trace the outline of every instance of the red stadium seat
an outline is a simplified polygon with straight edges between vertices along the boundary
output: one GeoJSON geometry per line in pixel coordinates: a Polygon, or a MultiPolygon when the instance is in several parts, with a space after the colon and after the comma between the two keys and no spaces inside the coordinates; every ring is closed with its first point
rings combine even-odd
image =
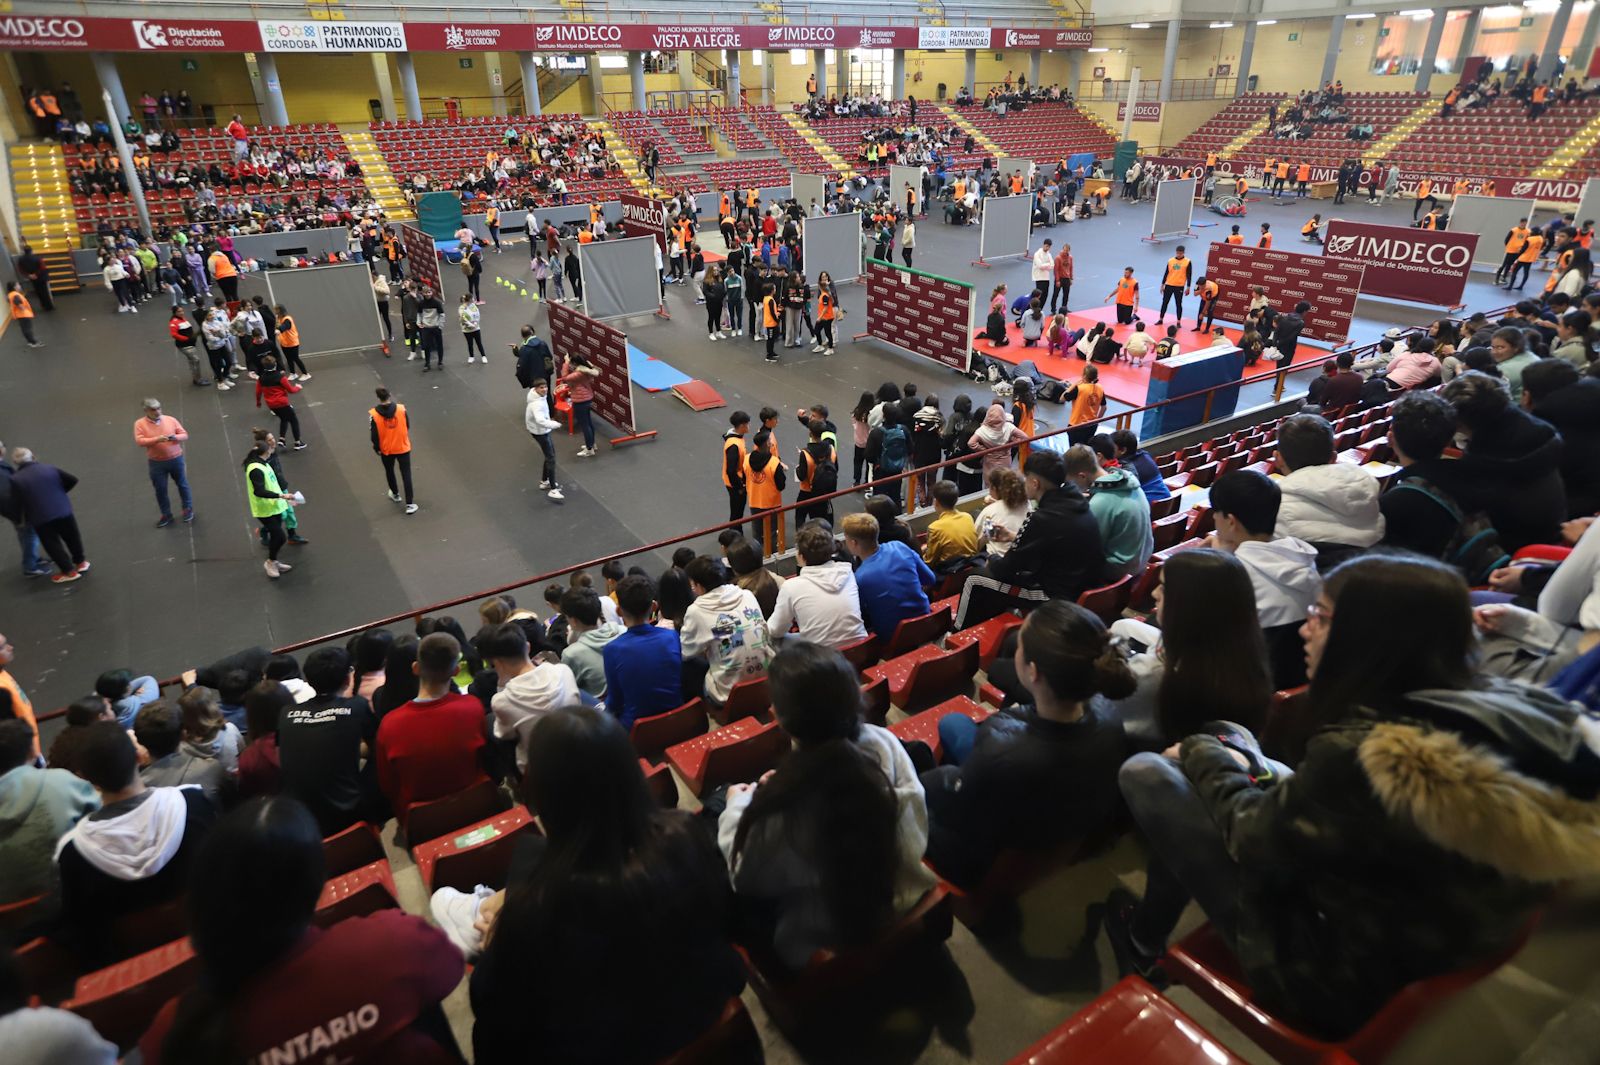
{"type": "MultiPolygon", "coordinates": [[[[1004,908],[1012,904],[1031,887],[1053,873],[1074,863],[1085,853],[1085,843],[1079,839],[1060,846],[1042,851],[1006,850],[997,855],[979,884],[969,891],[951,884],[940,874],[941,880],[950,893],[954,916],[970,929],[981,930],[1004,908]]],[[[937,875],[938,870],[925,861],[937,875]]]]}
{"type": "Polygon", "coordinates": [[[509,804],[494,782],[484,781],[458,793],[435,800],[411,804],[407,809],[404,821],[408,846],[412,848],[505,810],[509,804]]]}
{"type": "Polygon", "coordinates": [[[355,824],[341,832],[324,840],[325,872],[327,877],[336,877],[379,861],[387,861],[377,826],[363,821],[355,824]]]}
{"type": "Polygon", "coordinates": [[[1129,603],[1133,586],[1133,577],[1125,575],[1111,584],[1098,588],[1085,591],[1077,599],[1078,604],[1097,616],[1108,625],[1120,618],[1129,603]]]}
{"type": "Polygon", "coordinates": [[[1212,1038],[1179,1008],[1139,977],[1130,974],[1038,1042],[1011,1060],[1010,1065],[1087,1065],[1091,1063],[1138,1063],[1142,1065],[1245,1065],[1245,1061],[1212,1038]]]}
{"type": "Polygon", "coordinates": [[[979,646],[977,641],[944,653],[915,662],[906,676],[903,689],[897,693],[891,678],[891,695],[899,707],[907,713],[914,713],[958,696],[969,696],[973,693],[979,668],[979,646]]]}
{"type": "Polygon", "coordinates": [[[15,942],[21,933],[38,926],[49,914],[52,896],[47,894],[17,901],[0,907],[0,940],[15,942]]]}
{"type": "Polygon", "coordinates": [[[187,932],[184,897],[180,897],[149,908],[117,918],[112,924],[110,936],[114,958],[120,960],[144,953],[183,937],[187,932]]]}
{"type": "Polygon", "coordinates": [[[440,887],[451,887],[470,893],[476,885],[484,884],[496,889],[504,887],[517,837],[524,831],[538,831],[527,808],[518,806],[465,828],[458,834],[437,839],[413,848],[413,855],[424,884],[430,893],[440,887]]]}
{"type": "Polygon", "coordinates": [[[724,705],[720,708],[707,704],[707,714],[719,724],[725,724],[752,716],[763,721],[770,720],[770,696],[765,676],[744,679],[733,686],[724,705]]]}
{"type": "Polygon", "coordinates": [[[889,731],[905,742],[921,741],[931,749],[936,760],[942,760],[942,744],[939,737],[938,725],[942,718],[953,713],[964,714],[975,722],[982,722],[995,711],[976,702],[966,696],[956,696],[928,709],[900,720],[889,727],[889,731]]]}
{"type": "Polygon", "coordinates": [[[1186,510],[1152,522],[1152,531],[1154,538],[1154,551],[1160,552],[1173,546],[1184,538],[1190,518],[1186,510]]]}
{"type": "Polygon", "coordinates": [[[1024,620],[1020,616],[1008,612],[962,630],[949,634],[944,641],[947,647],[956,648],[975,641],[979,647],[979,666],[986,670],[993,663],[1006,636],[1012,629],[1020,627],[1024,620]]]}
{"type": "Polygon", "coordinates": [[[75,982],[81,971],[81,966],[71,953],[51,939],[40,936],[16,947],[13,956],[20,972],[23,992],[47,1005],[57,1004],[72,994],[75,982]]]}
{"type": "Polygon", "coordinates": [[[873,665],[879,661],[879,646],[877,637],[869,633],[865,638],[839,648],[839,652],[860,672],[873,665]]]}
{"type": "Polygon", "coordinates": [[[72,997],[63,1007],[91,1022],[100,1035],[124,1050],[130,1049],[149,1027],[151,1019],[168,1000],[187,991],[199,974],[199,960],[185,937],[78,979],[72,997]]]}
{"type": "Polygon", "coordinates": [[[666,748],[705,733],[708,725],[704,701],[698,697],[666,713],[635,719],[630,735],[634,749],[641,759],[653,763],[659,763],[666,748]]]}
{"type": "Polygon", "coordinates": [[[398,894],[388,861],[378,861],[337,877],[330,878],[324,885],[313,920],[320,927],[326,928],[348,918],[367,915],[385,909],[399,907],[398,894]]]}
{"type": "Polygon", "coordinates": [[[697,795],[720,784],[754,781],[768,769],[773,768],[789,749],[789,740],[775,722],[764,724],[747,717],[697,738],[668,748],[665,753],[667,761],[684,779],[691,792],[697,795]]]}
{"type": "Polygon", "coordinates": [[[688,1045],[662,1061],[657,1065],[752,1065],[763,1060],[762,1046],[759,1035],[750,1016],[743,1003],[737,996],[729,1000],[717,1022],[688,1045]]]}
{"type": "Polygon", "coordinates": [[[1150,511],[1152,521],[1167,517],[1176,512],[1181,500],[1180,495],[1172,495],[1165,499],[1150,502],[1150,511]]]}
{"type": "Polygon", "coordinates": [[[654,765],[644,759],[640,759],[640,767],[644,775],[646,786],[657,803],[664,808],[673,808],[677,806],[679,795],[678,788],[669,766],[664,763],[654,765]]]}
{"type": "Polygon", "coordinates": [[[862,684],[863,717],[871,724],[885,725],[887,714],[892,704],[888,679],[882,677],[862,684]]]}
{"type": "Polygon", "coordinates": [[[947,606],[935,604],[928,614],[902,620],[882,652],[882,659],[888,660],[938,640],[951,629],[954,611],[947,606]]]}

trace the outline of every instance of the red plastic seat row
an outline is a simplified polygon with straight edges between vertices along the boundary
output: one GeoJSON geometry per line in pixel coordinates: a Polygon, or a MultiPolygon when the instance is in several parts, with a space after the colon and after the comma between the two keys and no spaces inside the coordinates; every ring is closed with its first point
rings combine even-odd
{"type": "Polygon", "coordinates": [[[723,784],[752,782],[777,764],[790,748],[789,740],[775,722],[764,724],[753,718],[747,717],[706,734],[668,747],[664,753],[668,764],[679,773],[692,793],[698,796],[707,790],[723,784]]]}

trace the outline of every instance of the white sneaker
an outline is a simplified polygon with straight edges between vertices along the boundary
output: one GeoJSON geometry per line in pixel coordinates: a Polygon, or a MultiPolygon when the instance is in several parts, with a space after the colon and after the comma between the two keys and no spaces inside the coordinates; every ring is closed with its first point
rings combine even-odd
{"type": "Polygon", "coordinates": [[[473,355],[469,355],[466,361],[469,365],[475,363],[477,357],[473,355]]]}
{"type": "Polygon", "coordinates": [[[823,349],[823,354],[826,356],[831,356],[835,354],[835,348],[830,347],[823,349]]]}
{"type": "Polygon", "coordinates": [[[478,885],[470,895],[449,887],[439,888],[430,898],[429,909],[437,925],[469,960],[477,957],[481,952],[482,938],[475,926],[481,902],[494,894],[493,890],[484,885],[478,885]]]}
{"type": "Polygon", "coordinates": [[[130,308],[126,306],[119,305],[116,313],[126,313],[130,308]]]}
{"type": "Polygon", "coordinates": [[[539,485],[540,490],[548,490],[552,488],[552,483],[548,480],[542,480],[539,485]]]}
{"type": "Polygon", "coordinates": [[[137,307],[130,307],[129,309],[133,314],[138,314],[139,312],[137,307]]]}
{"type": "Polygon", "coordinates": [[[408,352],[407,361],[414,361],[417,356],[417,352],[414,350],[408,352]]]}
{"type": "Polygon", "coordinates": [[[723,339],[729,336],[729,334],[724,332],[725,331],[718,330],[715,335],[716,335],[716,339],[723,339]]]}
{"type": "Polygon", "coordinates": [[[385,494],[394,502],[399,503],[403,502],[402,497],[397,492],[389,491],[385,494]]]}
{"type": "Polygon", "coordinates": [[[564,496],[559,488],[552,488],[547,493],[547,497],[554,501],[560,501],[564,500],[564,496]]]}
{"type": "Polygon", "coordinates": [[[225,381],[219,382],[216,386],[217,391],[228,391],[233,387],[231,383],[225,381]]]}
{"type": "Polygon", "coordinates": [[[281,572],[287,572],[293,569],[293,565],[279,561],[276,563],[277,569],[281,572]]]}
{"type": "Polygon", "coordinates": [[[419,510],[419,506],[414,503],[405,504],[405,514],[410,515],[415,513],[419,510]]]}
{"type": "Polygon", "coordinates": [[[708,339],[714,342],[719,339],[718,334],[714,333],[708,333],[708,339]]]}
{"type": "Polygon", "coordinates": [[[744,335],[744,331],[741,327],[741,329],[735,330],[732,335],[737,337],[741,337],[744,335]]]}
{"type": "Polygon", "coordinates": [[[312,375],[309,373],[304,373],[300,375],[300,380],[303,384],[303,382],[308,381],[312,379],[312,375]]]}
{"type": "Polygon", "coordinates": [[[819,353],[824,350],[823,345],[819,344],[815,344],[811,349],[812,353],[819,353]]]}
{"type": "Polygon", "coordinates": [[[264,563],[264,568],[267,575],[270,579],[278,579],[280,575],[280,569],[278,564],[269,558],[264,563]]]}

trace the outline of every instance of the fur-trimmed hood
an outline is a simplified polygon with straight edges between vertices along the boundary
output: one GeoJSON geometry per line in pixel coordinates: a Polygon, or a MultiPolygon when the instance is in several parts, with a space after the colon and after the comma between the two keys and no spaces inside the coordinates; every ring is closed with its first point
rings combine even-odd
{"type": "Polygon", "coordinates": [[[1600,721],[1547,690],[1495,679],[1482,688],[1459,691],[1424,691],[1411,694],[1408,707],[1420,712],[1415,720],[1379,722],[1361,743],[1357,754],[1378,798],[1392,816],[1408,819],[1436,845],[1520,880],[1545,883],[1600,875],[1600,721]]]}

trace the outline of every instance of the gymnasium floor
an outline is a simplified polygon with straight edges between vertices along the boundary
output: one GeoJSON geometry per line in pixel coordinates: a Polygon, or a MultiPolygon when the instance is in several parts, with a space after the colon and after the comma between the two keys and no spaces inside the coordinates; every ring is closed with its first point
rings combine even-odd
{"type": "MultiPolygon", "coordinates": [[[[225,394],[192,388],[167,337],[163,302],[148,303],[139,316],[113,314],[110,296],[97,289],[64,298],[38,328],[48,347],[30,352],[13,332],[0,348],[1,437],[8,446],[24,445],[82,478],[74,498],[94,571],[66,588],[20,578],[7,554],[0,628],[18,648],[13,669],[41,711],[85,692],[100,669],[123,666],[165,677],[243,645],[287,643],[713,523],[726,514],[717,469],[718,440],[730,409],[773,405],[786,413],[781,439],[787,456],[801,440],[792,411],[821,400],[843,427],[857,394],[886,380],[915,381],[948,402],[959,391],[981,398],[985,391],[877,343],[841,344],[832,359],[790,350],[779,367],[767,367],[748,338],[709,344],[688,289],[668,288],[673,321],[628,321],[632,343],[720,389],[730,407],[697,415],[667,394],[635,393],[641,427],[659,430],[658,438],[578,461],[570,438],[558,444],[567,501],[556,506],[537,491],[538,453],[522,427],[523,398],[506,349],[529,320],[544,333],[545,312],[493,281],[528,276],[520,245],[486,258],[484,332],[492,363],[466,366],[458,337],[447,329],[448,371],[422,377],[419,364],[370,352],[313,359],[313,378],[297,402],[311,448],[283,457],[290,482],[308,496],[300,517],[311,546],[286,551],[297,568],[277,583],[266,580],[244,500],[240,464],[251,426],[273,424],[244,387],[225,394]],[[196,523],[157,530],[143,458],[131,441],[131,426],[151,393],[190,431],[189,471],[199,509],[196,523]],[[375,385],[389,386],[412,413],[419,514],[407,519],[386,497],[381,469],[367,442],[366,413],[375,385]]],[[[957,968],[918,1014],[900,1016],[893,1039],[843,1055],[804,1058],[775,1031],[748,994],[772,1062],[1002,1063],[1094,997],[1114,977],[1103,936],[1080,951],[1085,908],[1118,880],[1141,887],[1137,847],[1127,839],[1113,854],[1077,868],[1028,898],[1022,939],[982,943],[958,923],[949,947],[957,968]]],[[[1507,1063],[1588,976],[1587,960],[1600,943],[1593,921],[1558,915],[1514,966],[1463,997],[1393,1060],[1402,1065],[1443,1061],[1471,1065],[1507,1063]]],[[[1173,246],[1143,244],[1150,209],[1114,203],[1110,216],[1047,231],[1076,247],[1075,309],[1097,304],[1125,264],[1151,280],[1173,246]]],[[[971,268],[977,234],[929,220],[920,226],[916,265],[987,286],[1030,287],[1025,259],[971,268]]],[[[1254,1063],[1270,1060],[1184,991],[1173,997],[1209,1030],[1254,1063]]],[[[1425,320],[1425,312],[1364,303],[1358,339],[1372,339],[1390,324],[1425,320]]],[[[404,852],[390,848],[403,901],[410,912],[426,912],[421,883],[404,852]]],[[[1250,216],[1293,233],[1308,211],[1257,205],[1250,216]]],[[[447,1009],[465,1047],[471,1044],[464,986],[447,1009]]],[[[1350,216],[1401,221],[1406,210],[1351,204],[1350,216]]],[[[1486,283],[1473,283],[1468,302],[1475,308],[1504,304],[1486,283]]],[[[861,319],[860,296],[846,290],[846,332],[861,319]]],[[[462,292],[460,272],[445,269],[449,303],[462,292]]],[[[1218,229],[1187,241],[1196,260],[1218,229]]],[[[1064,413],[1045,404],[1041,420],[1061,425],[1064,413]]],[[[1265,386],[1253,386],[1242,405],[1264,400],[1265,386]]],[[[474,628],[471,606],[454,611],[474,628]]]]}

